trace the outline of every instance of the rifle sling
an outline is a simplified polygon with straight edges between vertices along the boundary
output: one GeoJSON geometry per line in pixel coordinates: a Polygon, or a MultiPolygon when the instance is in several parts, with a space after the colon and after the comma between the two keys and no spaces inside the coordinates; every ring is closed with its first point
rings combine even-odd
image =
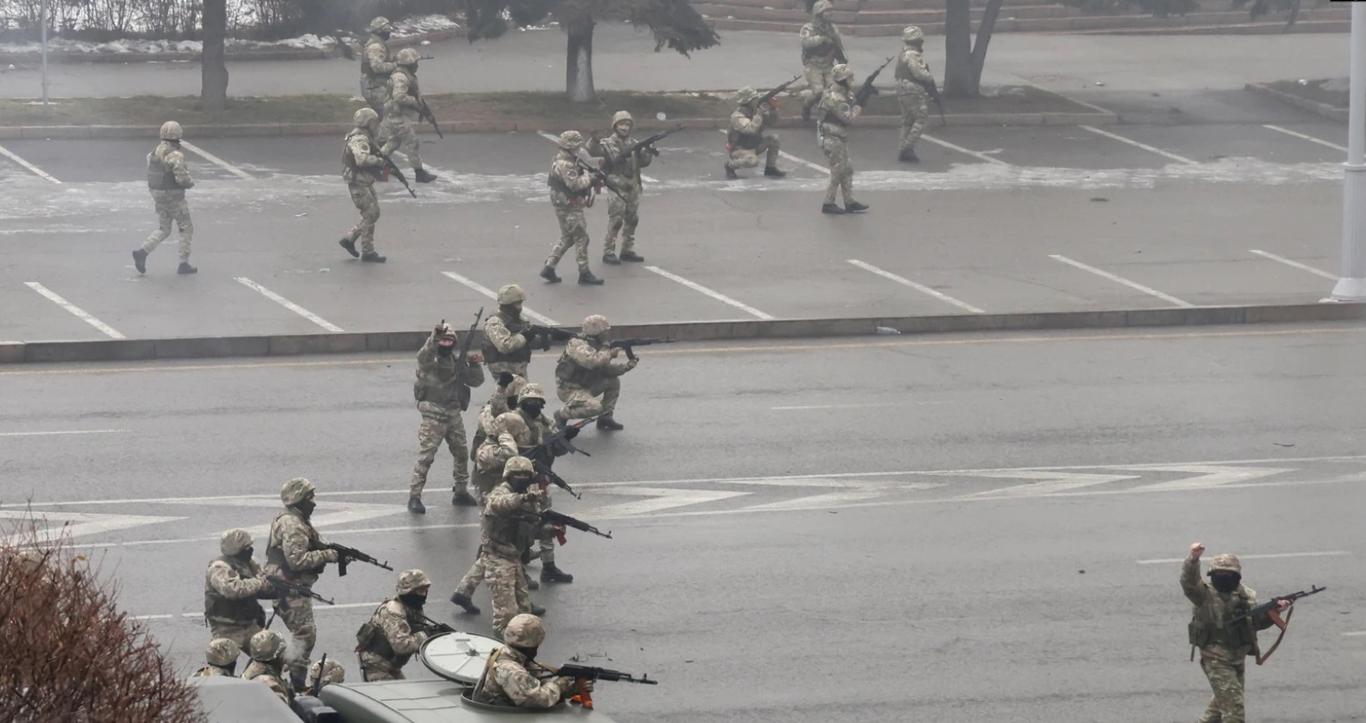
{"type": "Polygon", "coordinates": [[[1288,630],[1288,626],[1293,613],[1293,605],[1287,610],[1283,620],[1279,615],[1278,611],[1274,609],[1269,612],[1271,619],[1276,623],[1280,630],[1277,638],[1270,648],[1264,654],[1259,652],[1256,656],[1255,661],[1258,666],[1264,665],[1276,650],[1283,640],[1288,630]]]}

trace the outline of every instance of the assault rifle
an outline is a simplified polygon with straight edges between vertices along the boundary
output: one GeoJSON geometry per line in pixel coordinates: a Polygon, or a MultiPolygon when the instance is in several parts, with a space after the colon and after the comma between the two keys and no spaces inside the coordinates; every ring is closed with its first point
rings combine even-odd
{"type": "Polygon", "coordinates": [[[801,74],[797,74],[791,79],[758,96],[754,103],[756,109],[760,106],[769,103],[779,94],[801,78],[801,74]]]}
{"type": "MultiPolygon", "coordinates": [[[[546,510],[540,514],[542,522],[565,527],[569,527],[609,539],[613,539],[610,531],[605,533],[593,526],[579,519],[551,510],[546,510]]],[[[557,538],[561,545],[565,544],[567,540],[562,533],[558,533],[557,538]]]]}
{"type": "Polygon", "coordinates": [[[307,597],[329,605],[335,605],[335,601],[324,597],[305,586],[290,582],[276,576],[267,576],[267,580],[271,585],[275,594],[270,596],[276,603],[269,618],[261,626],[268,629],[280,610],[287,609],[287,594],[291,593],[297,597],[307,597]]]}
{"type": "Polygon", "coordinates": [[[885,67],[895,59],[895,55],[889,58],[868,76],[855,94],[854,105],[863,107],[872,96],[880,93],[873,85],[875,80],[885,67]]]}
{"type": "Polygon", "coordinates": [[[639,346],[645,346],[659,344],[673,343],[673,340],[654,338],[630,338],[628,339],[613,340],[609,343],[610,348],[616,348],[623,349],[629,359],[636,360],[637,358],[632,348],[639,346]]]}
{"type": "Polygon", "coordinates": [[[536,339],[540,340],[541,344],[538,348],[542,351],[549,351],[551,340],[558,341],[567,341],[575,336],[574,332],[560,329],[555,327],[531,324],[524,333],[528,337],[528,342],[534,345],[536,339]]]}
{"type": "Polygon", "coordinates": [[[553,471],[550,466],[537,460],[533,460],[533,464],[537,473],[541,475],[549,481],[564,490],[576,499],[582,499],[582,494],[577,492],[569,483],[553,471]]]}
{"type": "Polygon", "coordinates": [[[419,108],[419,118],[426,120],[432,125],[439,138],[444,139],[444,136],[434,115],[424,98],[418,96],[417,101],[419,108]]]}
{"type": "Polygon", "coordinates": [[[683,129],[683,125],[679,125],[671,129],[658,133],[652,135],[642,140],[636,142],[626,149],[622,156],[629,157],[640,150],[649,149],[656,153],[658,152],[654,145],[665,138],[683,129]]]}
{"type": "Polygon", "coordinates": [[[542,443],[526,451],[521,455],[548,465],[552,458],[561,454],[576,453],[591,457],[591,454],[574,445],[571,441],[583,427],[597,419],[597,417],[589,417],[565,426],[550,436],[543,439],[542,443]],[[562,450],[557,455],[556,450],[562,450]]]}
{"type": "Polygon", "coordinates": [[[390,157],[376,147],[375,152],[383,161],[383,167],[386,172],[396,177],[412,197],[416,198],[416,194],[399,167],[393,161],[390,157]]]}
{"type": "Polygon", "coordinates": [[[626,200],[622,193],[609,179],[605,172],[600,169],[586,162],[581,158],[576,156],[574,160],[578,168],[587,173],[594,179],[595,183],[607,188],[619,198],[624,201],[626,200]]]}
{"type": "Polygon", "coordinates": [[[943,99],[933,80],[925,81],[919,83],[935,103],[941,118],[941,125],[946,125],[946,121],[944,111],[943,99]]]}
{"type": "MultiPolygon", "coordinates": [[[[460,401],[462,411],[468,409],[470,395],[467,386],[463,386],[463,382],[457,381],[463,378],[469,367],[468,355],[473,344],[484,309],[480,307],[472,324],[461,341],[457,352],[456,367],[456,375],[457,383],[461,384],[462,391],[460,401]]],[[[442,325],[446,324],[443,318],[442,325]]]]}
{"type": "Polygon", "coordinates": [[[1252,617],[1262,615],[1270,616],[1277,626],[1283,629],[1285,625],[1284,621],[1278,619],[1279,615],[1273,615],[1280,601],[1286,601],[1293,602],[1299,599],[1325,591],[1326,587],[1311,586],[1309,591],[1300,591],[1273,597],[1267,601],[1233,617],[1228,622],[1229,626],[1252,617]]]}
{"type": "Polygon", "coordinates": [[[387,561],[383,562],[357,549],[342,545],[338,543],[324,543],[323,548],[337,551],[339,555],[338,566],[338,576],[346,576],[348,564],[353,561],[368,563],[389,571],[394,571],[387,561]]]}
{"type": "MultiPolygon", "coordinates": [[[[637,678],[624,672],[604,668],[574,664],[566,664],[552,671],[553,675],[569,677],[579,681],[595,681],[626,682],[651,685],[657,685],[658,681],[649,679],[647,674],[637,678]]],[[[581,705],[586,709],[593,710],[593,701],[590,693],[582,692],[573,696],[570,701],[581,705]]]]}
{"type": "Polygon", "coordinates": [[[422,613],[418,613],[418,619],[423,625],[425,630],[429,630],[438,633],[452,633],[457,632],[453,627],[447,624],[433,620],[422,613]]]}

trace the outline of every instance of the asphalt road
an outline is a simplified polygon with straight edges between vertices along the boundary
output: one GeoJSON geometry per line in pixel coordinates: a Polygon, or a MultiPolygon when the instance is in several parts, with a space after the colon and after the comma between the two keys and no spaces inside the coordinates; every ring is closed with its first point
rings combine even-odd
{"type": "Polygon", "coordinates": [[[174,237],[151,257],[147,276],[137,275],[129,255],[156,223],[142,172],[151,140],[7,140],[3,148],[32,167],[0,156],[0,250],[7,258],[0,280],[0,340],[84,339],[422,329],[442,318],[464,318],[488,299],[484,291],[514,280],[527,287],[530,309],[566,325],[600,311],[621,322],[1055,311],[1318,301],[1333,287],[1339,235],[1344,128],[1243,93],[1208,98],[1198,122],[1085,127],[936,127],[920,147],[925,162],[913,168],[895,161],[896,128],[857,128],[852,139],[857,195],[873,209],[859,216],[831,217],[818,213],[827,178],[811,129],[783,128],[786,179],[723,180],[723,136],[715,131],[685,131],[664,141],[661,157],[648,170],[638,246],[648,264],[606,268],[599,260],[606,221],[605,202],[589,211],[590,262],[608,284],[596,290],[575,285],[572,254],[559,267],[568,283],[548,288],[536,276],[558,232],[543,180],[555,147],[537,134],[475,134],[423,139],[423,158],[442,178],[410,198],[393,182],[382,187],[378,248],[391,258],[383,267],[355,263],[335,243],[356,216],[337,171],[339,139],[333,137],[189,139],[197,187],[188,194],[195,222],[195,278],[176,277],[174,237]],[[1237,124],[1214,120],[1241,111],[1237,124]]]}
{"type": "MultiPolygon", "coordinates": [[[[559,557],[577,582],[534,594],[549,609],[546,659],[585,654],[600,664],[659,677],[659,687],[602,684],[598,706],[624,721],[1174,721],[1195,719],[1209,694],[1184,642],[1188,606],[1177,587],[1178,560],[1194,540],[1244,555],[1247,582],[1265,595],[1320,584],[1331,590],[1302,604],[1287,641],[1268,667],[1248,670],[1251,720],[1366,721],[1359,671],[1366,662],[1361,522],[1366,460],[1362,455],[1365,329],[1355,324],[1113,333],[1005,335],[677,346],[652,351],[625,381],[620,434],[585,433],[579,441],[593,456],[563,459],[557,468],[585,492],[581,502],[557,493],[556,506],[615,532],[611,541],[576,534],[559,557]]],[[[452,617],[445,595],[473,556],[476,515],[444,503],[445,457],[433,468],[425,518],[402,509],[417,417],[409,399],[412,359],[403,355],[195,363],[24,367],[0,372],[0,485],[6,518],[22,514],[26,499],[94,551],[122,598],[185,670],[197,659],[207,634],[199,624],[203,568],[216,553],[216,532],[234,524],[265,530],[282,480],[304,474],[319,484],[322,533],[404,567],[421,566],[437,580],[429,612],[474,632],[486,630],[487,618],[452,617]]],[[[341,605],[318,612],[323,650],[354,667],[352,634],[395,576],[358,564],[344,580],[327,573],[317,586],[341,605]]],[[[554,357],[535,359],[532,377],[547,379],[554,357]]]]}

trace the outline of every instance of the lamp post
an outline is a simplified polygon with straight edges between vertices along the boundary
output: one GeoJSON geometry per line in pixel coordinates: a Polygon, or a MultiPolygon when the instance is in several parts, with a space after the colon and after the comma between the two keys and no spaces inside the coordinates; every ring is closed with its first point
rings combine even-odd
{"type": "Polygon", "coordinates": [[[1366,3],[1351,3],[1351,21],[1349,65],[1350,86],[1349,93],[1348,156],[1345,167],[1342,241],[1339,278],[1332,291],[1332,300],[1358,302],[1366,301],[1366,118],[1363,114],[1366,110],[1366,3]]]}

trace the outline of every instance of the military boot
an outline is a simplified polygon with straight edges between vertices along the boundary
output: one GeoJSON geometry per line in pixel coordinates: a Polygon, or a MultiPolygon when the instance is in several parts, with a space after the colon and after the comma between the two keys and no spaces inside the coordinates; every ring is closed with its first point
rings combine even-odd
{"type": "Polygon", "coordinates": [[[481,613],[480,608],[476,606],[468,596],[458,591],[451,596],[450,601],[454,604],[462,608],[467,614],[477,615],[481,613]]]}
{"type": "Polygon", "coordinates": [[[553,266],[547,265],[544,266],[539,275],[549,283],[559,283],[562,279],[557,274],[553,266]]]}
{"type": "Polygon", "coordinates": [[[907,148],[902,150],[899,155],[899,161],[911,163],[919,163],[920,160],[912,148],[907,148]]]}
{"type": "Polygon", "coordinates": [[[846,201],[845,206],[845,210],[850,213],[862,212],[866,210],[870,207],[856,201],[846,201]]]}
{"type": "Polygon", "coordinates": [[[589,270],[584,270],[579,273],[578,283],[581,285],[602,285],[605,283],[603,279],[597,277],[589,270]]]}
{"type": "Polygon", "coordinates": [[[553,563],[545,563],[541,572],[540,577],[541,582],[548,583],[573,583],[573,576],[561,570],[553,563]]]}
{"type": "Polygon", "coordinates": [[[300,691],[307,690],[306,683],[307,667],[301,669],[292,667],[289,671],[289,678],[294,691],[300,691]]]}
{"type": "Polygon", "coordinates": [[[645,261],[644,257],[637,254],[633,251],[625,251],[619,255],[620,260],[624,262],[643,262],[645,261]]]}
{"type": "Polygon", "coordinates": [[[528,590],[539,590],[540,586],[539,582],[534,578],[528,576],[527,580],[528,590]]]}
{"type": "Polygon", "coordinates": [[[197,267],[192,266],[186,261],[181,261],[177,269],[177,273],[183,275],[196,274],[198,270],[197,267]]]}
{"type": "Polygon", "coordinates": [[[625,428],[623,425],[615,420],[611,414],[600,416],[596,422],[597,429],[605,431],[619,431],[625,428]]]}
{"type": "Polygon", "coordinates": [[[615,253],[609,252],[603,255],[602,259],[603,263],[611,265],[620,265],[621,261],[615,253]]]}
{"type": "Polygon", "coordinates": [[[767,177],[778,178],[783,178],[788,174],[775,166],[767,166],[764,170],[763,175],[767,177]]]}
{"type": "Polygon", "coordinates": [[[414,173],[416,181],[420,183],[429,183],[438,180],[438,176],[429,172],[424,168],[417,168],[414,173]]]}
{"type": "Polygon", "coordinates": [[[344,237],[337,243],[354,258],[360,258],[360,253],[356,248],[354,239],[348,237],[344,237]]]}
{"type": "Polygon", "coordinates": [[[472,507],[478,505],[478,501],[466,490],[463,489],[454,491],[452,501],[452,505],[457,506],[472,507]]]}
{"type": "Polygon", "coordinates": [[[724,168],[725,168],[725,178],[728,180],[737,180],[739,177],[735,170],[727,163],[724,168]]]}
{"type": "Polygon", "coordinates": [[[824,203],[821,208],[821,213],[835,215],[844,214],[845,210],[839,206],[833,203],[824,203]]]}
{"type": "Polygon", "coordinates": [[[425,514],[426,510],[425,506],[419,497],[413,495],[409,500],[407,506],[408,511],[417,514],[425,514]]]}
{"type": "Polygon", "coordinates": [[[531,614],[535,615],[539,617],[544,616],[546,612],[546,608],[537,605],[533,603],[531,606],[531,614]]]}
{"type": "Polygon", "coordinates": [[[139,248],[132,252],[132,256],[135,263],[136,270],[140,273],[146,273],[146,267],[145,262],[148,256],[147,252],[139,248]]]}
{"type": "Polygon", "coordinates": [[[372,263],[384,263],[387,261],[387,257],[381,255],[374,251],[364,253],[361,257],[361,262],[372,263]]]}

